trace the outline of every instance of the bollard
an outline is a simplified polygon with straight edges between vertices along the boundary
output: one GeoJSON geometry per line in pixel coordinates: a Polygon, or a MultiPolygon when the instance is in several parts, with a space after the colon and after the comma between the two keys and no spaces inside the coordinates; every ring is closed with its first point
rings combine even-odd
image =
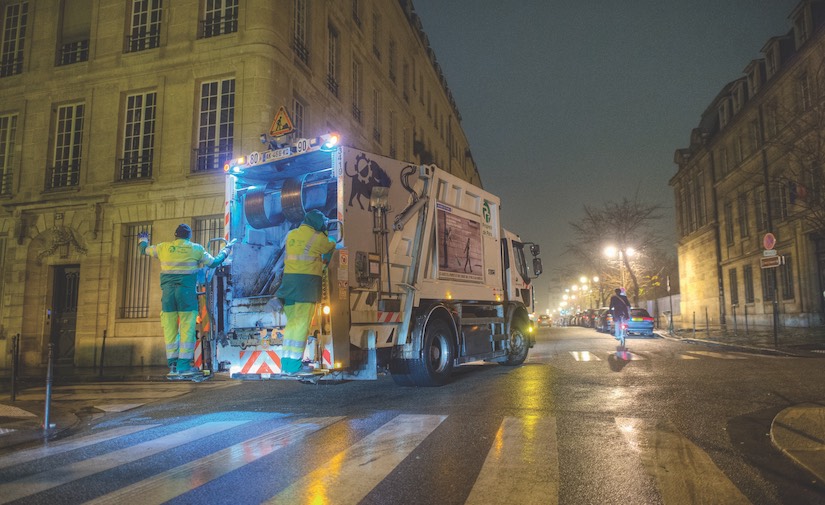
{"type": "Polygon", "coordinates": [[[706,306],[705,310],[706,324],[706,334],[709,339],[709,320],[708,309],[706,306]]]}
{"type": "Polygon", "coordinates": [[[54,427],[50,422],[50,410],[51,392],[53,377],[54,344],[52,341],[48,345],[48,362],[47,367],[46,388],[45,399],[44,422],[43,424],[44,436],[48,436],[50,429],[54,427]]]}
{"type": "Polygon", "coordinates": [[[106,342],[107,330],[104,330],[103,333],[100,356],[100,360],[99,377],[103,377],[104,364],[105,348],[106,342]]]}
{"type": "Polygon", "coordinates": [[[745,305],[744,310],[744,318],[745,334],[746,338],[748,335],[748,309],[747,305],[745,305]]]}
{"type": "Polygon", "coordinates": [[[692,313],[693,322],[692,327],[693,337],[695,340],[696,336],[696,315],[694,310],[692,313]]]}
{"type": "Polygon", "coordinates": [[[10,399],[12,402],[16,401],[18,367],[19,345],[20,334],[18,332],[12,339],[12,347],[11,351],[12,355],[11,362],[11,386],[10,399]]]}
{"type": "Polygon", "coordinates": [[[738,329],[737,325],[737,321],[736,310],[737,306],[735,303],[732,307],[734,323],[734,335],[737,335],[738,329]]]}

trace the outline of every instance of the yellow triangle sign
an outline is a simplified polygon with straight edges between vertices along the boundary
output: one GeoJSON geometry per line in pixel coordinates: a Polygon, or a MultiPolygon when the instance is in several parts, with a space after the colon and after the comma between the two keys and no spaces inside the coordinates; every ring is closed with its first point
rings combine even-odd
{"type": "Polygon", "coordinates": [[[284,107],[283,106],[279,108],[269,132],[270,136],[277,137],[285,135],[292,132],[295,128],[284,107]]]}

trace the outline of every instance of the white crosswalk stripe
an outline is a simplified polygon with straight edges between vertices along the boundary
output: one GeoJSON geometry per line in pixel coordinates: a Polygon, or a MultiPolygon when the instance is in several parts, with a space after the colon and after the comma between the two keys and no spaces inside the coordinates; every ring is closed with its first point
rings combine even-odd
{"type": "Polygon", "coordinates": [[[7,503],[85,477],[174,448],[240,425],[247,421],[229,421],[227,422],[210,422],[176,433],[99,456],[57,468],[52,468],[43,472],[7,483],[0,484],[0,503],[7,503]]]}
{"type": "Polygon", "coordinates": [[[750,504],[750,502],[713,462],[707,454],[681,434],[670,422],[659,420],[654,421],[628,418],[616,418],[616,424],[626,439],[630,448],[638,453],[647,472],[655,478],[664,504],[701,503],[750,504]]]}
{"type": "Polygon", "coordinates": [[[533,362],[546,362],[562,356],[568,360],[572,359],[577,362],[597,362],[607,358],[628,361],[660,360],[665,359],[690,360],[712,359],[717,360],[741,360],[754,358],[787,359],[787,356],[779,356],[767,354],[749,353],[731,351],[727,352],[696,350],[691,350],[683,352],[657,351],[636,351],[630,349],[622,351],[596,351],[584,350],[568,351],[564,354],[550,354],[534,356],[529,360],[533,362]]]}
{"type": "Polygon", "coordinates": [[[556,437],[556,423],[554,418],[542,418],[534,416],[528,416],[523,419],[508,417],[504,419],[473,488],[464,505],[477,505],[515,502],[527,505],[550,505],[558,503],[559,480],[558,459],[558,449],[556,437]],[[502,476],[518,476],[518,478],[502,478],[502,476]]]}
{"type": "Polygon", "coordinates": [[[13,453],[0,457],[0,469],[46,457],[51,456],[81,448],[158,426],[154,424],[147,425],[127,426],[115,428],[77,439],[69,439],[52,443],[48,446],[38,447],[13,453]]]}
{"type": "Polygon", "coordinates": [[[205,482],[213,480],[234,470],[270,454],[290,444],[299,442],[307,435],[344,418],[342,417],[329,417],[316,419],[305,419],[300,422],[276,428],[267,433],[234,445],[192,462],[188,463],[86,503],[97,505],[139,502],[143,505],[161,504],[185,493],[205,482]]]}
{"type": "MultiPolygon", "coordinates": [[[[441,456],[427,451],[444,450],[443,444],[423,444],[429,437],[441,438],[466,421],[460,416],[406,413],[382,420],[365,429],[362,436],[328,454],[318,444],[350,423],[344,416],[284,419],[273,426],[265,420],[210,421],[179,426],[150,424],[109,429],[90,435],[76,436],[47,446],[14,453],[0,460],[0,504],[23,498],[43,501],[42,492],[56,493],[58,486],[84,487],[84,478],[112,470],[172,450],[188,451],[190,446],[211,439],[216,450],[203,457],[161,469],[119,489],[103,486],[98,497],[87,488],[78,490],[92,504],[136,503],[151,505],[175,500],[183,502],[195,499],[185,495],[206,485],[222,485],[227,480],[237,482],[237,472],[286,448],[291,452],[326,455],[308,472],[270,488],[262,487],[256,501],[267,503],[322,503],[353,504],[361,502],[374,490],[403,463],[420,458],[435,461],[441,456]],[[134,434],[153,436],[151,429],[162,430],[157,438],[134,443],[134,434]],[[55,457],[75,462],[54,466],[55,457]],[[78,460],[88,448],[93,456],[78,460]]],[[[520,417],[504,416],[495,424],[488,423],[490,439],[468,431],[473,443],[488,443],[478,454],[483,460],[468,477],[466,505],[508,502],[549,505],[559,503],[561,486],[560,457],[556,417],[527,414],[520,417]]],[[[671,422],[663,419],[618,418],[607,420],[619,430],[626,452],[648,475],[664,505],[687,503],[750,503],[740,491],[713,462],[708,454],[681,434],[671,422]]],[[[223,498],[232,497],[230,488],[223,498]]]]}

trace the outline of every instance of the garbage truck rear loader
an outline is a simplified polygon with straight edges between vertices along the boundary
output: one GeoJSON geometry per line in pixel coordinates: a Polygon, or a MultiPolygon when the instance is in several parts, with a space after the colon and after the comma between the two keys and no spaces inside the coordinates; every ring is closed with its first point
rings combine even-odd
{"type": "Polygon", "coordinates": [[[283,272],[284,238],[289,230],[299,225],[306,212],[316,208],[329,218],[329,235],[338,242],[323,278],[323,298],[312,321],[310,338],[304,357],[324,379],[375,379],[380,371],[389,371],[397,384],[431,386],[446,384],[454,367],[478,360],[496,361],[505,365],[522,364],[534,342],[533,327],[528,317],[533,303],[532,277],[542,273],[538,247],[501,228],[499,198],[433,165],[418,166],[337,144],[335,135],[327,135],[235,159],[226,166],[225,240],[237,240],[231,261],[217,272],[217,360],[237,379],[279,378],[282,340],[286,318],[275,295],[283,272]],[[528,265],[525,248],[533,259],[528,265]]]}

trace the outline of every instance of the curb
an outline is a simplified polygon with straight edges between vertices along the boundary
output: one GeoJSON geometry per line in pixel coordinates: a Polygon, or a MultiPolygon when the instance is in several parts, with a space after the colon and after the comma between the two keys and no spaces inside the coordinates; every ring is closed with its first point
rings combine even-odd
{"type": "Polygon", "coordinates": [[[825,482],[825,406],[810,403],[806,403],[787,408],[776,415],[771,424],[770,433],[772,444],[781,452],[801,467],[807,470],[821,482],[825,482]]]}

